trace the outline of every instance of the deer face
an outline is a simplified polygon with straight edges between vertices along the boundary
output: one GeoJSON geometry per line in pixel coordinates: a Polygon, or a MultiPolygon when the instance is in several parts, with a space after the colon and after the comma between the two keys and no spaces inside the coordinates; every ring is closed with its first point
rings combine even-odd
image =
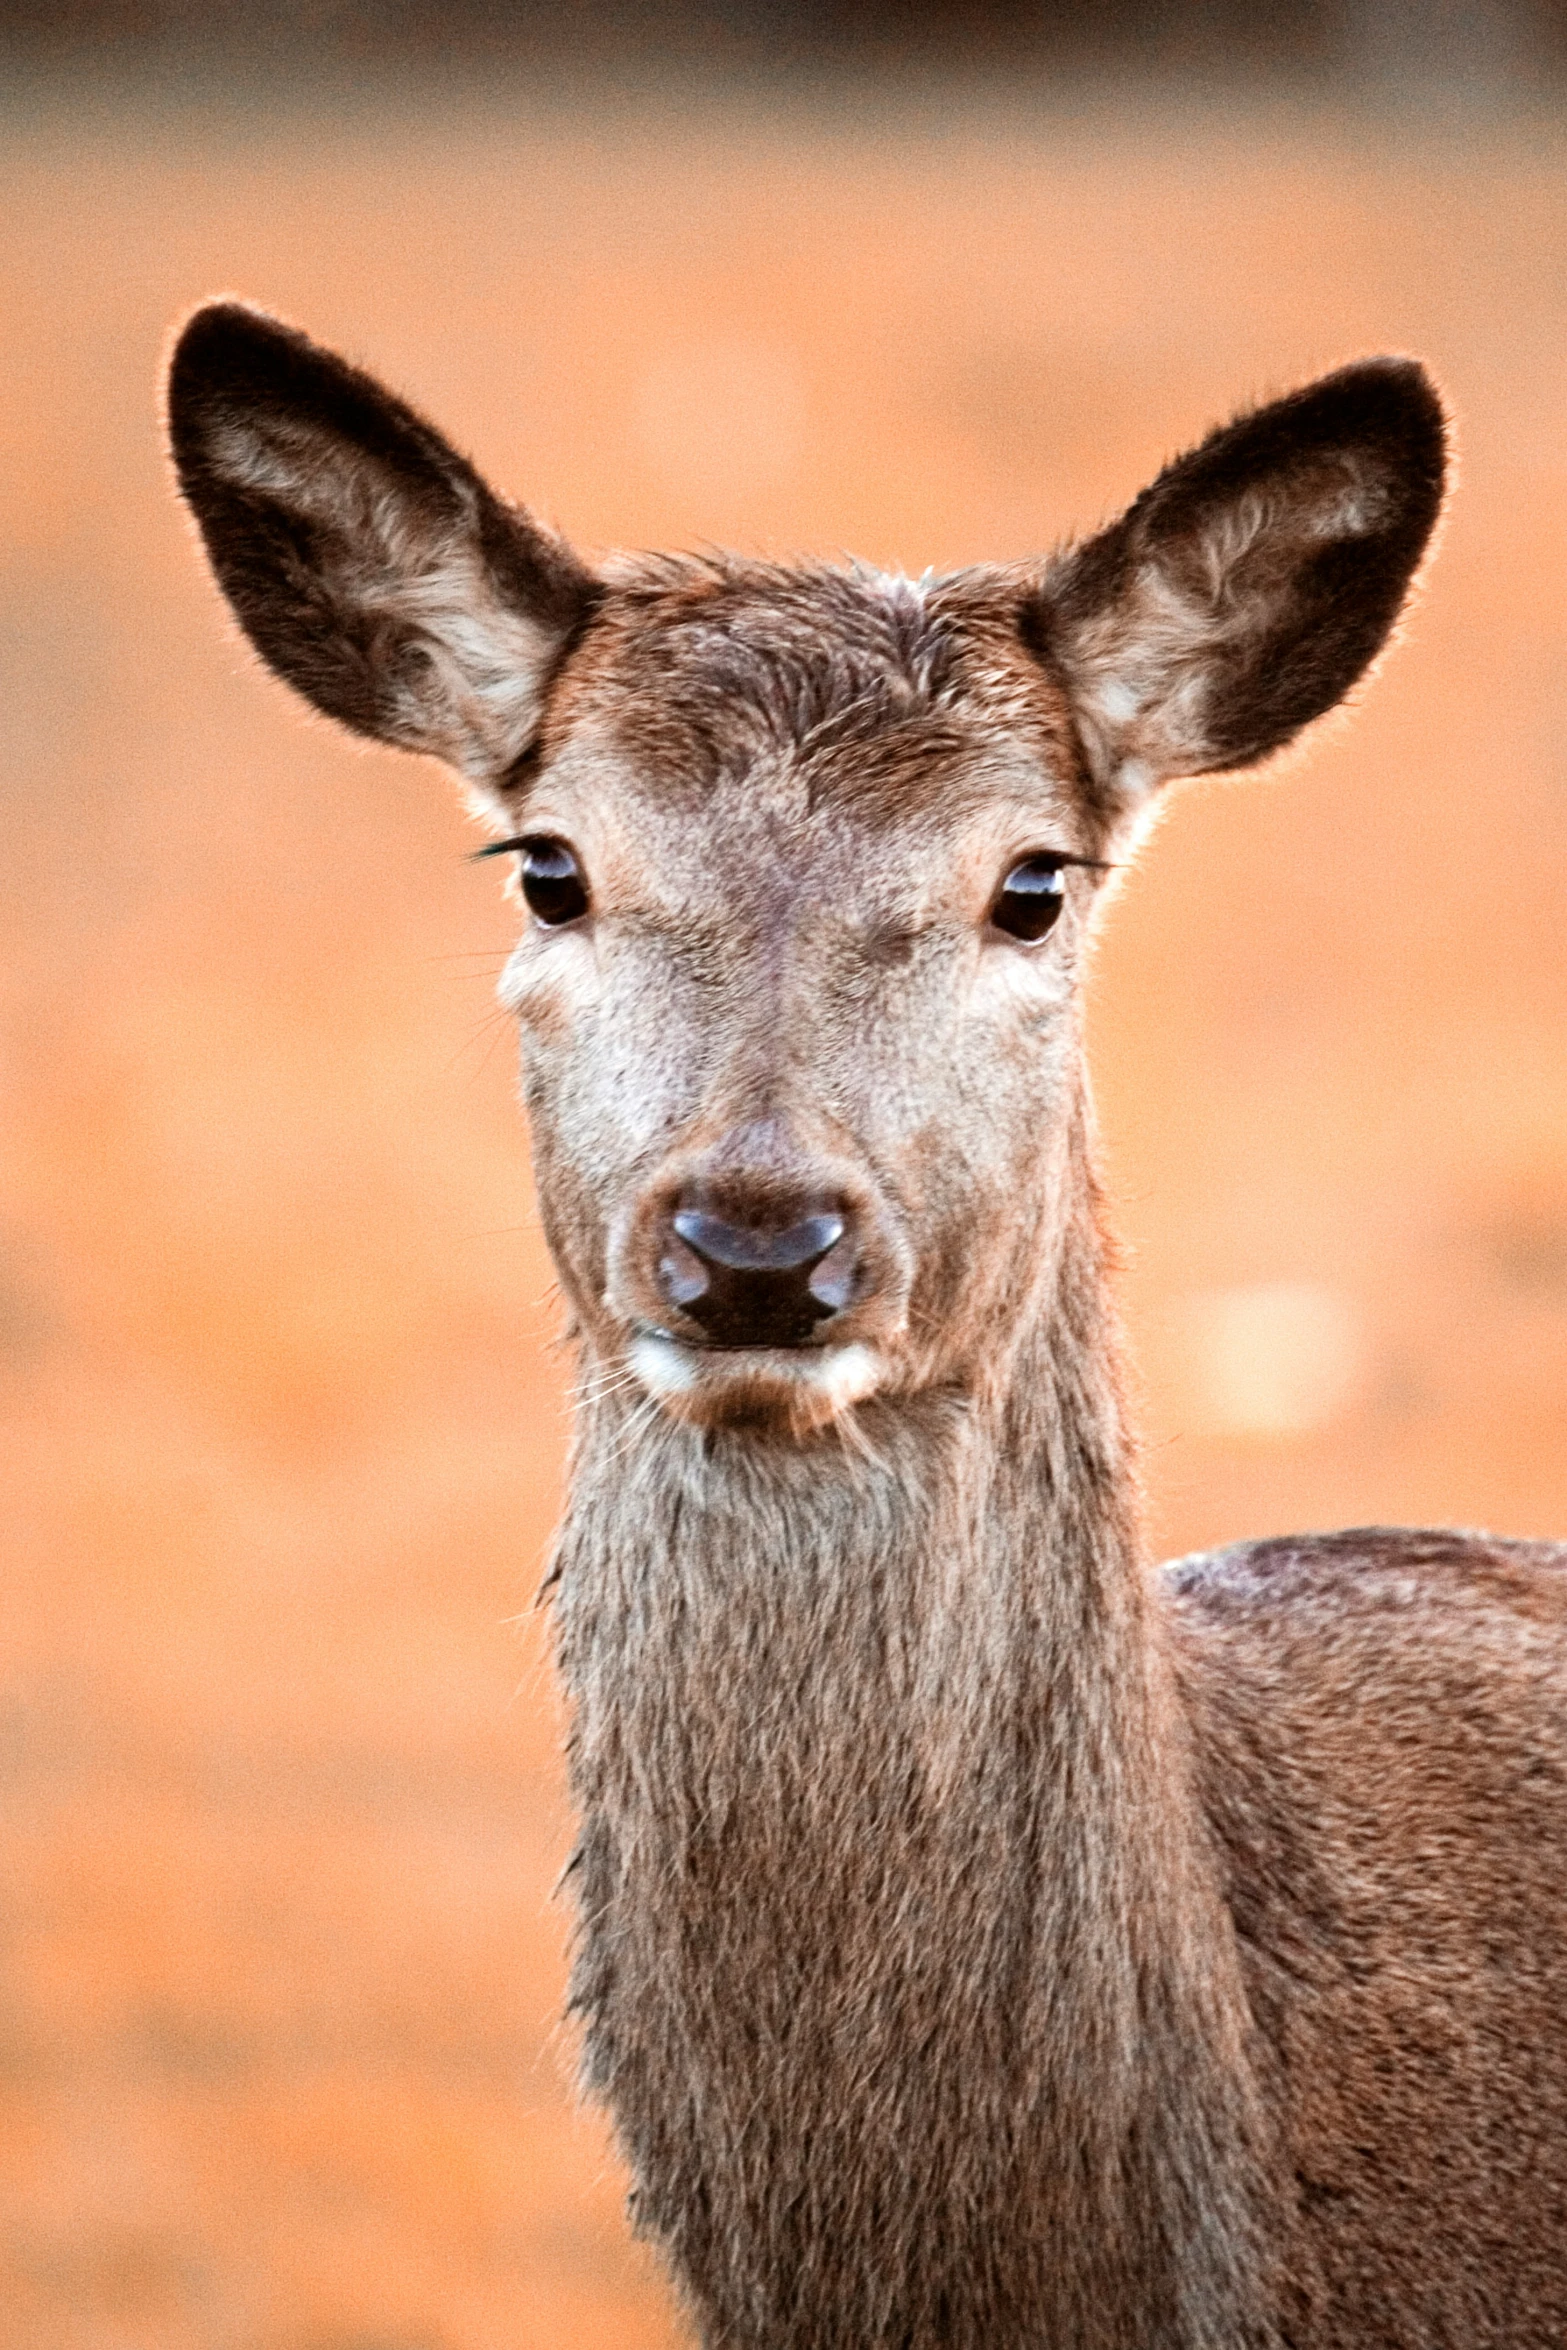
{"type": "Polygon", "coordinates": [[[772,1418],[800,1433],[874,1393],[987,1375],[1023,1324],[1085,1181],[1076,981],[1096,889],[1166,778],[1258,760],[1343,696],[1384,641],[1440,500],[1443,427],[1430,385],[1409,362],[1367,362],[1241,420],[1168,469],[1116,526],[1050,564],[915,584],[866,572],[693,561],[623,561],[598,574],[492,493],[434,431],[368,379],[258,314],[227,304],[197,314],[177,352],[170,407],[180,477],[235,611],[268,661],[322,707],[365,733],[447,757],[508,835],[527,919],[501,993],[518,1015],[545,1226],[580,1330],[596,1358],[624,1367],[673,1413],[703,1421],[772,1418]]]}
{"type": "Polygon", "coordinates": [[[676,1410],[701,1416],[784,1406],[796,1420],[955,1367],[1034,1277],[1042,1202],[1058,1172],[1077,1078],[1073,985],[1104,827],[1084,804],[1070,714],[986,580],[931,589],[869,576],[693,565],[627,572],[555,690],[537,772],[513,815],[529,921],[502,988],[523,1023],[525,1077],[548,1233],[582,1325],[676,1410]]]}

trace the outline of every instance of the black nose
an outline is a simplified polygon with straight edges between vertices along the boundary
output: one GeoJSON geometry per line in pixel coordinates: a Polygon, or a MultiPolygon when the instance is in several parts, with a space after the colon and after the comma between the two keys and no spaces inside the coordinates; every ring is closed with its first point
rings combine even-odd
{"type": "Polygon", "coordinates": [[[665,1294],[719,1347],[794,1346],[810,1342],[818,1325],[846,1305],[853,1289],[855,1252],[848,1210],[823,1206],[785,1222],[739,1223],[695,1205],[677,1205],[671,1220],[671,1235],[659,1263],[665,1294]]]}

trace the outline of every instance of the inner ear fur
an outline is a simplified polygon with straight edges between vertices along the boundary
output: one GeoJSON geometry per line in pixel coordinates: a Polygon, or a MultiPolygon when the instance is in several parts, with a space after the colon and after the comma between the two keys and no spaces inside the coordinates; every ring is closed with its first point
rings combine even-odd
{"type": "Polygon", "coordinates": [[[1441,403],[1424,368],[1408,358],[1376,358],[1345,367],[1220,429],[1168,466],[1114,525],[1054,560],[1025,615],[1025,632],[1071,694],[1092,776],[1113,812],[1134,807],[1153,786],[1171,778],[1248,766],[1282,747],[1306,724],[1336,705],[1364,673],[1392,629],[1440,511],[1446,466],[1446,427],[1441,403]]]}
{"type": "Polygon", "coordinates": [[[531,745],[549,677],[604,591],[571,550],[523,511],[504,503],[427,421],[370,377],[273,318],[242,304],[223,301],[198,310],[177,341],[169,382],[169,431],[180,487],[198,524],[215,573],[246,634],[272,669],[326,713],[366,736],[443,757],[477,783],[498,786],[531,745]]]}

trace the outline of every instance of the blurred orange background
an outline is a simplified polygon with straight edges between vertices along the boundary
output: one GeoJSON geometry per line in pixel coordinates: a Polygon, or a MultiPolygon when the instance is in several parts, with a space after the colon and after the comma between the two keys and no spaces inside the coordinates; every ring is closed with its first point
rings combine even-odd
{"type": "Polygon", "coordinates": [[[1423,354],[1453,400],[1464,462],[1449,529],[1406,639],[1354,713],[1273,777],[1183,793],[1110,916],[1092,987],[1096,1075],[1145,1402],[1151,1531],[1161,1553],[1292,1526],[1393,1518],[1567,1533],[1567,154],[1554,120],[1517,107],[1401,115],[1273,96],[985,90],[531,94],[516,86],[187,92],[41,80],[1,100],[4,286],[0,1218],[0,1772],[0,2341],[19,2350],[648,2350],[686,2338],[652,2259],[629,2239],[607,2129],[572,2108],[561,2004],[567,1920],[551,1889],[570,1837],[544,1628],[529,1604],[558,1498],[567,1381],[529,1189],[510,1038],[489,997],[513,922],[440,773],[313,724],[237,647],[168,488],[154,390],[170,326],[204,294],[242,291],[369,364],[580,541],[853,552],[911,569],[1025,555],[1122,505],[1167,455],[1244,399],[1371,349],[1423,354]]]}

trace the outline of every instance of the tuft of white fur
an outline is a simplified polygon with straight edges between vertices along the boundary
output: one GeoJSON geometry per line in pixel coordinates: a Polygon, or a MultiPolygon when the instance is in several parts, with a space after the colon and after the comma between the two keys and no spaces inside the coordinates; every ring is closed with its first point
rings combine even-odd
{"type": "Polygon", "coordinates": [[[688,1394],[696,1382],[691,1350],[664,1333],[642,1332],[635,1337],[630,1348],[630,1366],[649,1393],[660,1398],[688,1394]]]}
{"type": "Polygon", "coordinates": [[[639,1331],[628,1350],[631,1369],[649,1394],[660,1399],[686,1398],[700,1388],[718,1392],[733,1379],[753,1387],[760,1381],[820,1400],[835,1417],[873,1394],[880,1382],[880,1363],[873,1349],[862,1341],[802,1351],[792,1357],[770,1352],[764,1356],[745,1350],[701,1350],[685,1345],[662,1331],[639,1331]]]}
{"type": "Polygon", "coordinates": [[[822,1350],[822,1361],[809,1380],[830,1403],[834,1411],[840,1413],[869,1397],[879,1383],[880,1371],[877,1357],[871,1348],[861,1341],[822,1350]]]}

